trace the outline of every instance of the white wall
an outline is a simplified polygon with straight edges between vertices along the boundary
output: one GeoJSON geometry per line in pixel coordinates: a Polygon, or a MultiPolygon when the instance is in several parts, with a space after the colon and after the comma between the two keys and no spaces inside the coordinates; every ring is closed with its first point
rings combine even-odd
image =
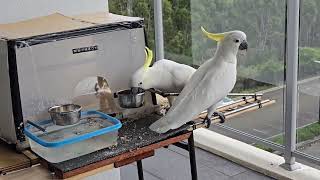
{"type": "Polygon", "coordinates": [[[0,0],[0,24],[14,22],[35,17],[48,15],[53,13],[58,12],[68,15],[73,15],[77,14],[94,12],[99,11],[106,11],[108,8],[108,0],[0,0]]]}

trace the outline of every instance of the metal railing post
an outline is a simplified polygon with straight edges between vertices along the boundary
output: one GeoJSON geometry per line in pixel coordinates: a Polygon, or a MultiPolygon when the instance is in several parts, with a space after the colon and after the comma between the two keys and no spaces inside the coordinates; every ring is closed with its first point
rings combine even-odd
{"type": "Polygon", "coordinates": [[[155,44],[156,60],[159,60],[164,59],[164,47],[163,30],[163,22],[162,5],[162,0],[154,0],[154,13],[155,39],[155,44]]]}
{"type": "Polygon", "coordinates": [[[285,120],[285,149],[284,153],[285,163],[281,165],[286,169],[291,171],[300,168],[295,161],[295,157],[293,157],[293,153],[296,149],[296,126],[297,116],[298,90],[297,86],[298,70],[298,54],[299,32],[299,6],[300,0],[287,0],[287,24],[286,32],[287,30],[286,41],[286,83],[285,120]]]}

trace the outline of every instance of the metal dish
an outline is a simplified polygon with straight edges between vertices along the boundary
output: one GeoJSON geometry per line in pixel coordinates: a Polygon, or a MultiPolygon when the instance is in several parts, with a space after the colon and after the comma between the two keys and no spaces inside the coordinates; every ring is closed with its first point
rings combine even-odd
{"type": "Polygon", "coordinates": [[[81,113],[81,107],[80,105],[72,104],[67,104],[63,105],[59,105],[51,107],[48,111],[54,124],[63,126],[68,125],[70,125],[78,123],[80,121],[81,113]]]}
{"type": "Polygon", "coordinates": [[[127,90],[123,90],[116,93],[115,92],[115,96],[116,98],[117,96],[120,107],[125,108],[138,108],[142,106],[143,106],[144,102],[144,97],[145,93],[144,92],[135,94],[130,90],[129,89],[127,90]]]}

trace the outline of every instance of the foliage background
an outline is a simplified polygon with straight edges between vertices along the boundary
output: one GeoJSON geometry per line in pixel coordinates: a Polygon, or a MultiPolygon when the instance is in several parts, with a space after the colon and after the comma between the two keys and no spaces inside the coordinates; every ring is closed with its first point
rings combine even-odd
{"type": "MultiPolygon", "coordinates": [[[[165,54],[166,58],[190,65],[195,64],[199,65],[212,56],[215,50],[216,44],[206,38],[201,34],[200,27],[203,26],[210,32],[223,32],[236,29],[244,31],[247,35],[250,49],[245,56],[239,57],[238,70],[238,86],[242,87],[259,85],[259,83],[250,83],[249,79],[274,85],[283,85],[285,65],[284,61],[285,53],[286,0],[163,0],[163,13],[165,45],[165,54]]],[[[299,78],[302,79],[312,76],[319,75],[320,69],[320,64],[313,61],[320,60],[320,23],[319,0],[301,0],[300,45],[299,78]]],[[[137,16],[145,18],[145,25],[150,48],[154,48],[153,4],[152,0],[109,0],[109,4],[110,12],[124,15],[137,16]]]]}

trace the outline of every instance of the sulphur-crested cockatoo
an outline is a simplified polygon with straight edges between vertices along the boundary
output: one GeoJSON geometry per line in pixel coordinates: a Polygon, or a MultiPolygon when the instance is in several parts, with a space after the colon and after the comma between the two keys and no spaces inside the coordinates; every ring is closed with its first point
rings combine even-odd
{"type": "MultiPolygon", "coordinates": [[[[135,72],[131,78],[131,88],[141,88],[145,90],[151,89],[155,89],[160,91],[163,93],[180,93],[192,75],[196,70],[190,66],[182,64],[169,60],[164,59],[157,61],[149,68],[152,62],[153,54],[150,49],[146,48],[146,59],[144,65],[135,72]]],[[[169,96],[168,98],[171,106],[173,98],[169,96]]]]}
{"type": "Polygon", "coordinates": [[[151,125],[150,129],[159,133],[164,133],[171,129],[175,129],[196,117],[200,113],[207,109],[208,112],[206,120],[210,124],[210,119],[214,112],[218,102],[228,95],[228,94],[233,88],[236,82],[236,71],[237,57],[238,50],[246,50],[248,46],[246,39],[246,34],[240,31],[234,31],[216,34],[212,33],[208,33],[202,26],[203,33],[209,38],[218,42],[218,46],[213,58],[207,61],[199,67],[199,68],[190,79],[165,116],[160,119],[151,125]]]}

